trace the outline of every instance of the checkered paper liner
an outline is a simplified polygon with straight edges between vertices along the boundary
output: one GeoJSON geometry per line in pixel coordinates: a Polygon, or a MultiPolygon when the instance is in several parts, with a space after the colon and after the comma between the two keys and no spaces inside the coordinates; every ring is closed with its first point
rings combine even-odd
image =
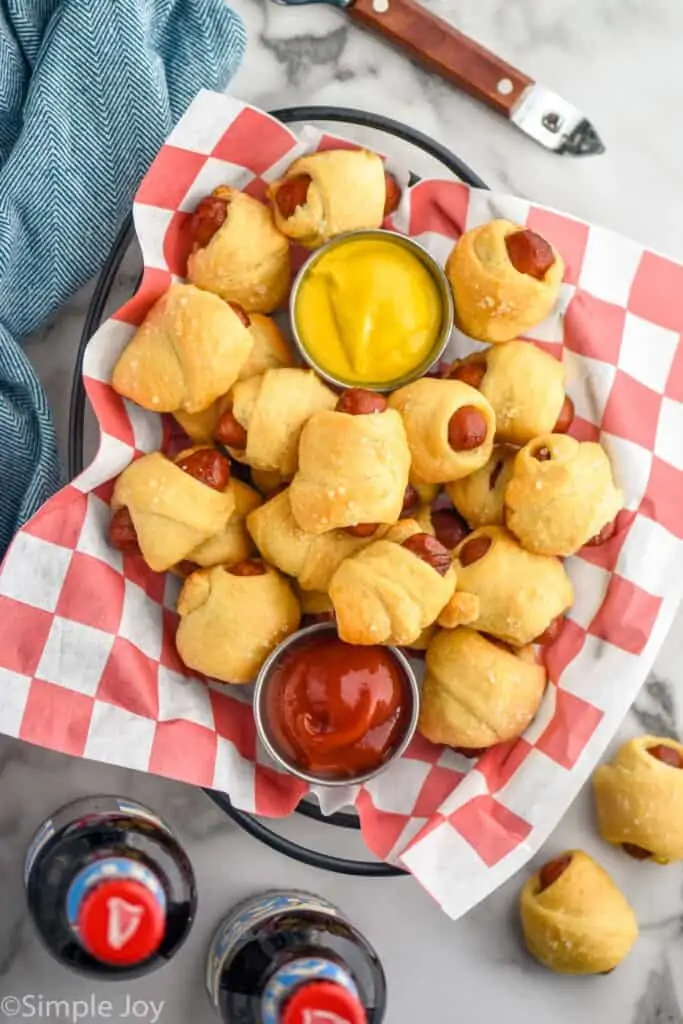
{"type": "MultiPolygon", "coordinates": [[[[365,840],[375,855],[405,865],[453,918],[459,917],[524,864],[560,819],[623,717],[650,669],[683,593],[683,267],[618,235],[519,199],[473,190],[458,182],[425,180],[406,191],[389,225],[419,240],[443,263],[460,232],[499,215],[529,226],[550,239],[563,254],[567,268],[558,311],[528,336],[564,362],[577,415],[571,432],[580,439],[601,439],[626,498],[614,538],[567,561],[577,597],[560,636],[545,652],[550,682],[538,715],[522,739],[489,750],[474,766],[459,755],[417,737],[404,757],[379,777],[360,787],[317,793],[325,812],[352,802],[358,810],[365,840]]],[[[83,378],[102,433],[98,456],[85,472],[50,500],[15,537],[0,572],[0,730],[48,748],[226,791],[236,806],[266,816],[287,816],[309,787],[277,769],[257,744],[248,688],[221,687],[194,676],[181,663],[174,645],[176,581],[109,547],[106,538],[112,480],[135,456],[170,443],[168,422],[121,399],[108,384],[115,361],[156,298],[185,270],[187,222],[196,202],[220,183],[229,183],[257,197],[304,150],[355,144],[306,128],[298,137],[266,114],[221,94],[200,93],[159,153],[136,194],[135,221],[146,268],[139,292],[101,328],[87,349],[83,378]]],[[[455,331],[449,358],[480,347],[455,331]]],[[[390,169],[404,185],[408,172],[391,163],[390,169]]]]}

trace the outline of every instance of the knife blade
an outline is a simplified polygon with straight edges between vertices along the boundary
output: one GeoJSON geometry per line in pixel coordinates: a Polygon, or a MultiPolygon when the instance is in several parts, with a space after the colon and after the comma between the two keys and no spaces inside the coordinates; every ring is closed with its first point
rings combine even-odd
{"type": "Polygon", "coordinates": [[[313,2],[325,2],[344,10],[355,23],[380,35],[387,41],[405,52],[415,61],[431,70],[509,120],[528,136],[555,153],[575,155],[595,155],[605,152],[605,147],[595,128],[584,114],[565,99],[506,62],[413,0],[274,0],[278,3],[297,6],[313,2]]]}

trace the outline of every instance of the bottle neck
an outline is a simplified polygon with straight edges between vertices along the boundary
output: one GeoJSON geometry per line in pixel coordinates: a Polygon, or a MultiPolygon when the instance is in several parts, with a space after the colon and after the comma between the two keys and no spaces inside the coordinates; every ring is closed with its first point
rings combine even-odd
{"type": "Polygon", "coordinates": [[[303,989],[314,993],[319,984],[319,991],[336,989],[341,997],[341,1005],[333,1012],[323,1006],[318,1009],[314,1006],[305,1010],[302,1016],[295,1015],[297,1021],[301,1019],[312,1024],[357,1024],[365,1020],[357,987],[349,971],[337,963],[322,957],[306,957],[289,961],[271,975],[264,989],[261,1004],[262,1024],[289,1024],[293,1019],[286,1007],[297,993],[303,994],[303,989]]]}
{"type": "Polygon", "coordinates": [[[67,919],[77,941],[89,954],[102,963],[121,966],[133,966],[148,959],[157,951],[165,932],[167,901],[164,888],[155,872],[145,864],[128,857],[106,857],[90,863],[75,876],[67,892],[65,908],[67,919]]]}

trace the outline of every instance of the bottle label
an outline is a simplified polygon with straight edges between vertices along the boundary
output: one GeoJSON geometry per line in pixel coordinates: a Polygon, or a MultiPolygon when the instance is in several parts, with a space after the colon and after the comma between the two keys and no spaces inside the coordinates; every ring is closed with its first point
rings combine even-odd
{"type": "Polygon", "coordinates": [[[152,811],[137,802],[122,798],[106,796],[79,798],[62,807],[43,823],[34,835],[27,850],[24,866],[24,885],[28,884],[31,871],[40,852],[56,833],[69,826],[92,825],[115,816],[124,815],[138,820],[142,819],[170,834],[170,827],[152,811]]]}
{"type": "Polygon", "coordinates": [[[258,928],[270,919],[281,914],[299,911],[316,912],[337,918],[342,916],[338,909],[323,898],[302,891],[273,891],[248,899],[239,904],[218,927],[210,946],[207,966],[206,985],[213,1006],[217,1010],[221,972],[243,944],[250,939],[258,928]]]}

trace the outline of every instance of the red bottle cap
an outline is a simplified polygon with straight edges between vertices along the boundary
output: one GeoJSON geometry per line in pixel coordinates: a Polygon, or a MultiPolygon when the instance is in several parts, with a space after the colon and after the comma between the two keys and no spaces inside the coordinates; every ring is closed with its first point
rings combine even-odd
{"type": "Polygon", "coordinates": [[[93,957],[102,962],[117,965],[130,965],[144,961],[158,949],[165,933],[165,915],[163,906],[146,885],[133,879],[111,878],[100,882],[84,897],[78,913],[78,930],[82,945],[93,957]]]}
{"type": "Polygon", "coordinates": [[[357,997],[341,986],[329,981],[313,981],[300,986],[286,1003],[281,1018],[281,1024],[367,1024],[367,1017],[364,1009],[357,997]]]}

